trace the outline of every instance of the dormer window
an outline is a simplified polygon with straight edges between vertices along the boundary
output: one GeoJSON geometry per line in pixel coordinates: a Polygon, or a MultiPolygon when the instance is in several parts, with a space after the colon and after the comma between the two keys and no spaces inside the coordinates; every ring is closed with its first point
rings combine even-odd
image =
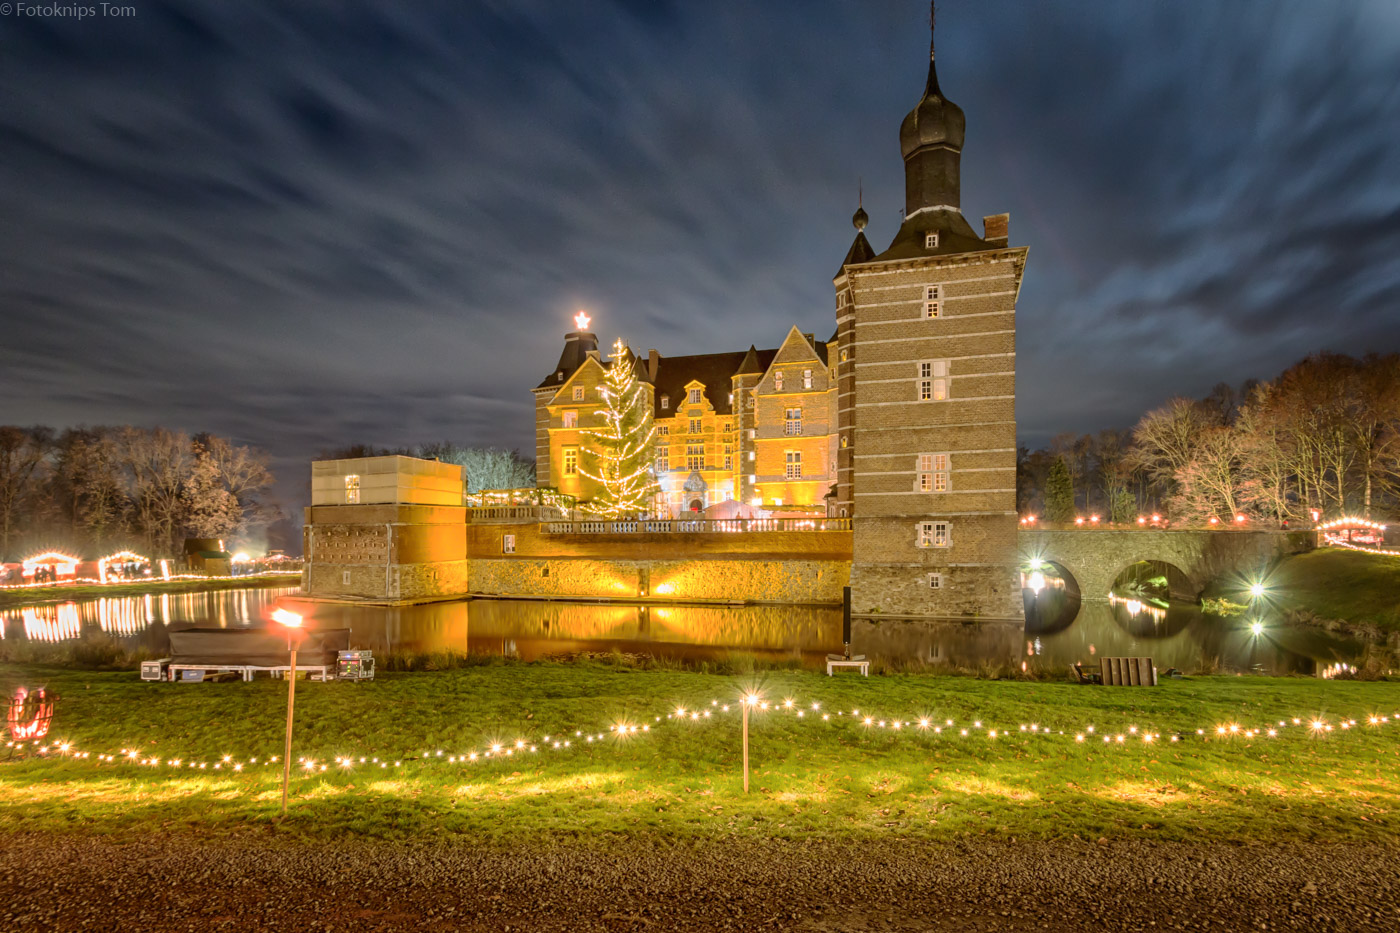
{"type": "Polygon", "coordinates": [[[937,248],[939,243],[939,236],[938,232],[934,231],[932,232],[927,232],[925,236],[925,248],[930,249],[937,248]]]}
{"type": "Polygon", "coordinates": [[[669,396],[663,394],[660,399],[660,406],[662,410],[669,410],[669,396]]]}
{"type": "Polygon", "coordinates": [[[577,385],[572,388],[572,399],[575,401],[583,401],[585,398],[585,386],[577,385]]]}
{"type": "Polygon", "coordinates": [[[700,404],[702,400],[702,390],[699,388],[693,388],[689,390],[689,395],[688,400],[690,404],[700,404]]]}

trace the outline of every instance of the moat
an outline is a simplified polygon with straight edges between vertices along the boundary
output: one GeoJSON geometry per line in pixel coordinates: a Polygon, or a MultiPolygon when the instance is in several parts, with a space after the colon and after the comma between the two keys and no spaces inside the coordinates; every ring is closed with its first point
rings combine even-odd
{"type": "MultiPolygon", "coordinates": [[[[264,627],[279,601],[304,614],[310,627],[351,629],[353,646],[372,649],[378,655],[429,652],[475,653],[532,660],[587,652],[641,654],[667,658],[715,660],[742,653],[771,661],[796,660],[813,667],[843,644],[840,609],[782,606],[735,606],[633,605],[509,600],[466,600],[396,608],[305,602],[290,588],[93,599],[0,611],[4,639],[54,643],[107,638],[156,657],[167,650],[169,628],[193,625],[264,627]]],[[[1159,671],[1318,674],[1337,664],[1355,663],[1365,648],[1360,642],[1266,616],[1218,617],[1186,604],[1155,605],[1130,600],[1096,601],[1076,606],[1057,592],[1043,592],[1031,602],[1026,624],[855,620],[852,647],[878,661],[992,673],[1018,668],[1066,672],[1076,660],[1089,664],[1103,656],[1152,656],[1159,671]]]]}

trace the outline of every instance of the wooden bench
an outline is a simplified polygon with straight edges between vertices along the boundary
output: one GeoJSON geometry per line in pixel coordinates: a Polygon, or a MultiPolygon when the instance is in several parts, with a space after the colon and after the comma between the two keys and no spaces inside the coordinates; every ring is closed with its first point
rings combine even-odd
{"type": "Polygon", "coordinates": [[[1100,671],[1102,684],[1108,686],[1157,686],[1157,672],[1151,658],[1142,657],[1134,658],[1110,658],[1106,657],[1101,659],[1100,671]]]}
{"type": "Polygon", "coordinates": [[[861,675],[868,677],[870,661],[862,659],[858,660],[854,659],[849,660],[828,658],[826,662],[826,672],[828,676],[832,676],[835,668],[853,668],[858,669],[861,675]]]}

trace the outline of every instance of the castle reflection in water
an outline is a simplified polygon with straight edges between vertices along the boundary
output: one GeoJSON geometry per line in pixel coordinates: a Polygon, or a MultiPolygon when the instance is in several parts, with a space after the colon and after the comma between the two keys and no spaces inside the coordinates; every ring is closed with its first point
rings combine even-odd
{"type": "MultiPolygon", "coordinates": [[[[248,589],[209,593],[103,598],[0,611],[4,639],[54,643],[105,636],[155,656],[168,650],[168,629],[182,626],[260,627],[280,601],[305,614],[309,628],[350,628],[352,645],[384,654],[406,652],[451,652],[501,655],[528,660],[587,652],[622,652],[674,658],[721,659],[733,652],[818,666],[826,653],[842,649],[842,623],[839,609],[789,606],[672,606],[496,600],[467,600],[394,608],[304,602],[290,589],[248,589]]],[[[1076,660],[1093,666],[1100,656],[1151,656],[1159,670],[1317,673],[1356,661],[1363,646],[1316,630],[1285,627],[1270,619],[1255,633],[1257,617],[1222,619],[1185,605],[1159,606],[1131,599],[1079,603],[1059,588],[1027,591],[1027,622],[855,620],[852,630],[852,648],[878,661],[903,666],[1003,672],[1013,670],[1066,671],[1076,660]]]]}

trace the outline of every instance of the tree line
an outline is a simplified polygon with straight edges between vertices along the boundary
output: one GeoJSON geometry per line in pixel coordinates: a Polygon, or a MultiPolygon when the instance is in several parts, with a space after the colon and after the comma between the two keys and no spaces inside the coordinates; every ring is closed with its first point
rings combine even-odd
{"type": "Polygon", "coordinates": [[[437,460],[464,466],[468,493],[477,493],[484,490],[533,489],[536,483],[536,465],[534,460],[522,457],[517,451],[494,447],[472,447],[446,441],[394,448],[359,444],[323,451],[317,455],[317,459],[326,460],[398,455],[437,460]]]}
{"type": "Polygon", "coordinates": [[[1231,522],[1238,515],[1279,524],[1311,520],[1313,511],[1325,516],[1380,514],[1394,509],[1400,496],[1400,355],[1370,355],[1360,358],[1321,352],[1292,365],[1273,381],[1249,380],[1236,389],[1222,382],[1203,399],[1174,398],[1144,415],[1132,429],[1058,435],[1046,449],[1018,449],[1017,494],[1019,512],[1057,523],[1098,514],[1104,522],[1131,523],[1141,514],[1157,512],[1176,522],[1206,524],[1212,519],[1231,522]]]}
{"type": "Polygon", "coordinates": [[[46,426],[0,426],[0,560],[16,561],[41,548],[95,557],[122,548],[136,549],[152,558],[176,556],[184,537],[218,538],[244,536],[277,518],[277,510],[261,498],[274,481],[263,452],[208,433],[191,435],[158,427],[78,427],[58,431],[46,426]]]}

